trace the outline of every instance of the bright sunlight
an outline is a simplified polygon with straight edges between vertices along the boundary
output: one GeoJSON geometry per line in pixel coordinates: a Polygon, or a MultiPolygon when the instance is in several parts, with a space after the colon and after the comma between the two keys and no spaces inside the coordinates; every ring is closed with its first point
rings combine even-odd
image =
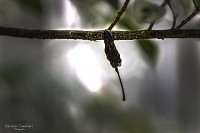
{"type": "Polygon", "coordinates": [[[94,53],[90,47],[86,45],[79,45],[73,49],[68,53],[67,58],[69,59],[69,63],[72,68],[76,73],[81,82],[92,92],[96,92],[97,91],[101,88],[102,84],[101,79],[101,71],[100,66],[96,57],[94,53]]]}

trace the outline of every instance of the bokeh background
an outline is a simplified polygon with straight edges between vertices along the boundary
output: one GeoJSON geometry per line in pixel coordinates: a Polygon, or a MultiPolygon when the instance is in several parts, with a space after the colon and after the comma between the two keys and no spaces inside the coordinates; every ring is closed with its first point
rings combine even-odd
{"type": "MultiPolygon", "coordinates": [[[[0,39],[0,133],[14,133],[18,132],[31,133],[143,133],[199,133],[200,108],[199,65],[199,39],[179,39],[115,41],[116,46],[122,58],[122,65],[119,69],[125,89],[127,100],[123,103],[120,85],[117,75],[107,60],[104,51],[104,45],[103,41],[70,40],[42,40],[17,38],[1,36],[0,39]],[[25,125],[28,127],[21,127],[25,125]]],[[[0,26],[36,29],[78,29],[87,30],[106,29],[115,17],[117,12],[123,4],[125,0],[0,0],[0,26]]],[[[149,24],[144,20],[150,15],[161,17],[158,23],[152,29],[166,29],[171,28],[172,20],[172,14],[170,8],[161,9],[157,7],[164,1],[160,0],[149,0],[150,4],[145,0],[131,0],[126,12],[124,14],[119,23],[115,26],[114,30],[136,30],[148,28],[149,24]],[[136,6],[134,2],[138,2],[136,6]],[[145,8],[147,10],[139,10],[145,8]]],[[[194,9],[191,0],[177,0],[173,2],[173,9],[178,15],[178,23],[188,16],[194,9]]],[[[183,28],[200,28],[199,15],[198,15],[183,28]]]]}

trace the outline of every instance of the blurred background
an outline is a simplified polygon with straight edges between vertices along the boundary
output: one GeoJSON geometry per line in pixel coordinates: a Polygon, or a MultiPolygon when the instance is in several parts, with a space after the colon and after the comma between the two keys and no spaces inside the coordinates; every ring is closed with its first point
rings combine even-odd
{"type": "MultiPolygon", "coordinates": [[[[125,102],[122,101],[121,87],[116,73],[107,60],[104,51],[104,45],[103,41],[98,41],[94,42],[85,40],[45,40],[17,38],[1,36],[0,39],[0,132],[5,133],[13,133],[17,132],[34,133],[101,133],[199,133],[200,116],[199,67],[199,39],[134,40],[130,41],[114,41],[122,59],[122,65],[119,69],[124,86],[127,98],[125,102]]],[[[0,0],[0,26],[36,29],[76,29],[87,30],[106,29],[115,17],[117,12],[123,4],[125,0],[0,0]]],[[[132,30],[147,29],[152,20],[158,17],[158,21],[152,29],[167,29],[171,28],[173,18],[172,13],[169,7],[159,8],[163,0],[132,0],[123,16],[119,22],[114,28],[114,30],[132,30]]],[[[177,24],[184,19],[195,9],[191,0],[177,0],[172,2],[172,9],[177,15],[177,24]]],[[[199,19],[199,14],[183,28],[200,28],[199,19]]]]}

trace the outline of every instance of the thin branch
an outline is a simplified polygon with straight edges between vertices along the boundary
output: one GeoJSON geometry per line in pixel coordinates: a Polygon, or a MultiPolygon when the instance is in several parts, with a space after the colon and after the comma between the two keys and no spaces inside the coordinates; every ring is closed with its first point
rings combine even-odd
{"type": "Polygon", "coordinates": [[[126,9],[128,5],[130,0],[126,0],[120,11],[118,12],[116,17],[114,21],[113,20],[113,24],[112,22],[108,29],[109,30],[111,30],[116,24],[119,20],[122,15],[126,9]]]}
{"type": "MultiPolygon", "coordinates": [[[[157,19],[153,21],[149,26],[147,30],[149,30],[150,31],[153,27],[155,23],[157,20],[157,19]]],[[[159,6],[162,8],[164,8],[165,7],[167,3],[165,1],[159,6]]]]}
{"type": "Polygon", "coordinates": [[[117,73],[120,83],[122,90],[122,101],[125,101],[126,99],[125,91],[123,85],[119,72],[118,68],[116,66],[115,70],[117,73]]]}
{"type": "Polygon", "coordinates": [[[195,8],[195,10],[184,20],[176,27],[176,29],[180,29],[181,28],[186,24],[194,17],[196,16],[199,11],[199,8],[196,4],[194,0],[193,1],[195,8]]]}
{"type": "Polygon", "coordinates": [[[196,16],[196,15],[199,11],[199,9],[195,9],[190,15],[177,26],[176,29],[180,29],[181,28],[186,24],[195,16],[196,16]]]}
{"type": "MultiPolygon", "coordinates": [[[[0,27],[0,36],[7,36],[20,38],[37,39],[78,39],[95,41],[98,40],[104,40],[103,36],[104,34],[104,30],[95,30],[91,31],[79,30],[45,30],[25,29],[15,28],[5,27],[0,27]]],[[[159,39],[172,38],[200,38],[200,29],[175,29],[171,30],[169,29],[167,30],[154,30],[148,31],[148,30],[128,31],[111,31],[111,32],[113,36],[114,40],[125,40],[144,39],[151,39],[155,38],[159,39]]]]}
{"type": "Polygon", "coordinates": [[[176,20],[178,16],[178,15],[174,10],[171,4],[171,1],[169,0],[165,0],[171,10],[171,11],[173,15],[173,21],[171,29],[174,29],[176,26],[176,20]]]}
{"type": "Polygon", "coordinates": [[[199,7],[197,3],[196,4],[196,0],[192,0],[194,5],[196,9],[199,9],[199,7]]]}

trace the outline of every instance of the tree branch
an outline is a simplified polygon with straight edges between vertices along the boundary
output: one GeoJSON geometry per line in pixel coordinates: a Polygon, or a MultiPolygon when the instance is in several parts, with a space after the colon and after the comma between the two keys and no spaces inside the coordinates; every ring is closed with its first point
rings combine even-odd
{"type": "Polygon", "coordinates": [[[114,21],[113,20],[113,24],[112,22],[111,24],[108,28],[108,30],[111,30],[117,23],[120,19],[120,18],[126,9],[128,5],[130,0],[126,0],[120,11],[118,12],[116,17],[114,21]]]}
{"type": "MultiPolygon", "coordinates": [[[[95,30],[91,31],[79,30],[45,30],[25,29],[15,28],[5,27],[0,27],[0,36],[6,36],[22,38],[37,39],[78,39],[94,41],[99,40],[103,40],[104,30],[95,30]]],[[[169,29],[167,30],[152,30],[148,31],[148,30],[128,31],[111,31],[112,34],[114,38],[114,40],[125,40],[144,39],[151,39],[155,38],[159,39],[172,38],[200,38],[200,29],[175,29],[173,30],[169,29]]]]}

